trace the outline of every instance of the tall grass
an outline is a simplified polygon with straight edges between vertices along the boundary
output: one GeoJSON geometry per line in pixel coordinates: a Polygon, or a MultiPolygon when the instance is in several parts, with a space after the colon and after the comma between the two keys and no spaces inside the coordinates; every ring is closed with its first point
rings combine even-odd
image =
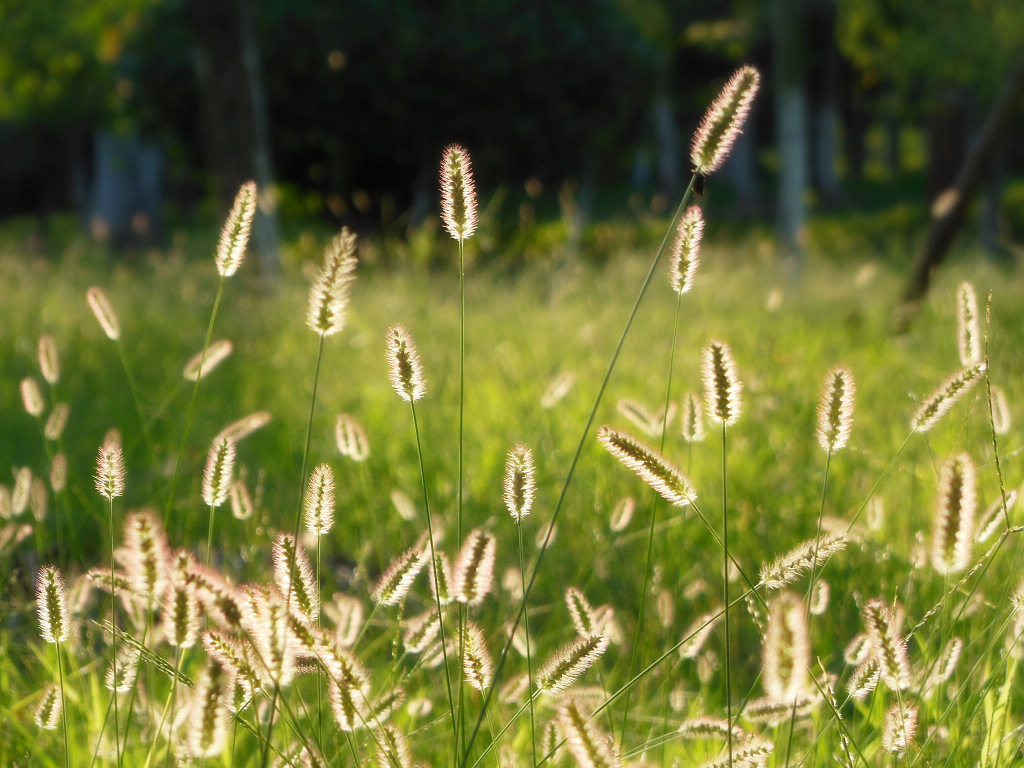
{"type": "MultiPolygon", "coordinates": [[[[208,264],[161,264],[111,277],[90,299],[100,321],[75,336],[95,274],[70,274],[71,300],[44,284],[11,313],[12,350],[5,454],[20,471],[0,492],[5,621],[0,634],[0,765],[352,765],[372,759],[380,765],[766,765],[1010,765],[1021,758],[1021,702],[1015,691],[1022,613],[1020,519],[1013,488],[1021,476],[1013,418],[1022,364],[1014,354],[1022,317],[1001,285],[984,320],[967,282],[942,291],[911,338],[885,337],[887,277],[813,265],[802,294],[715,239],[727,237],[709,218],[702,265],[682,298],[678,265],[663,271],[660,258],[690,201],[683,197],[660,248],[585,275],[559,295],[539,289],[563,275],[529,271],[515,285],[496,274],[476,274],[460,275],[378,275],[352,283],[359,246],[347,231],[332,241],[304,312],[319,340],[313,378],[300,290],[255,296],[242,279],[218,312],[231,353],[206,370],[213,329],[187,311],[199,295],[219,308],[224,272],[208,264]],[[69,411],[66,430],[46,430],[58,379],[69,411]],[[669,507],[633,521],[634,497],[656,493],[669,507]],[[120,371],[100,343],[116,319],[120,371]],[[51,392],[29,384],[41,329],[40,371],[51,392]],[[722,441],[698,441],[705,417],[721,428],[722,441]],[[549,385],[569,372],[577,383],[555,399],[549,385]],[[186,403],[177,379],[203,384],[186,403]],[[63,615],[56,585],[61,572],[69,586],[63,615]],[[109,293],[121,311],[94,306],[109,293]]],[[[719,160],[707,145],[728,146],[714,121],[746,109],[727,89],[694,149],[697,172],[710,175],[719,160]]]]}

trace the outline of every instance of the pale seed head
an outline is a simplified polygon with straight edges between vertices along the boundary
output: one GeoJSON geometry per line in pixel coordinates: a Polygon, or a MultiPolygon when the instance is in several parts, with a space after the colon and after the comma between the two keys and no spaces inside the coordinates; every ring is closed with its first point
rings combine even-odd
{"type": "Polygon", "coordinates": [[[954,374],[945,381],[923,401],[916,411],[911,422],[911,428],[918,432],[927,432],[951,409],[956,402],[980,380],[986,371],[986,366],[983,362],[966,368],[954,374]]]}
{"type": "Polygon", "coordinates": [[[974,520],[977,506],[976,479],[974,464],[969,455],[963,453],[948,459],[941,471],[933,530],[932,565],[939,574],[953,574],[962,572],[969,566],[974,536],[974,520]]]}
{"type": "Polygon", "coordinates": [[[329,532],[333,524],[333,520],[335,501],[335,486],[333,472],[327,464],[322,463],[315,468],[310,478],[305,501],[305,523],[307,531],[313,535],[320,536],[329,532]]]}
{"type": "Polygon", "coordinates": [[[635,508],[635,500],[630,497],[625,497],[617,502],[610,517],[609,526],[611,531],[616,532],[620,532],[628,526],[632,518],[635,508]]]}
{"type": "Polygon", "coordinates": [[[356,235],[344,227],[341,232],[329,243],[325,251],[323,265],[310,291],[307,312],[307,325],[322,337],[339,333],[345,326],[345,312],[349,299],[349,294],[357,263],[356,250],[356,235]]]}
{"type": "Polygon", "coordinates": [[[20,384],[20,388],[23,404],[26,411],[29,415],[37,418],[41,416],[45,408],[45,402],[38,382],[33,377],[25,377],[20,384]]]}
{"type": "Polygon", "coordinates": [[[1004,390],[1000,387],[994,384],[991,387],[991,395],[992,419],[994,430],[997,434],[1002,435],[1006,434],[1010,431],[1012,424],[1012,417],[1008,401],[1004,390]]]}
{"type": "Polygon", "coordinates": [[[916,704],[903,701],[895,703],[890,707],[886,714],[882,738],[882,745],[884,750],[898,756],[905,755],[916,734],[918,719],[918,708],[916,704]]]}
{"type": "Polygon", "coordinates": [[[42,639],[49,643],[62,643],[68,639],[70,631],[70,618],[64,581],[61,573],[57,567],[48,565],[40,569],[37,577],[36,590],[37,611],[42,639]]]}
{"type": "Polygon", "coordinates": [[[656,450],[625,433],[603,425],[599,430],[597,436],[607,450],[625,466],[633,471],[643,480],[674,506],[683,507],[692,504],[696,499],[696,492],[688,478],[656,450]]]}
{"type": "Polygon", "coordinates": [[[770,564],[763,564],[760,570],[760,584],[768,589],[779,589],[791,583],[813,568],[819,570],[832,555],[846,548],[849,538],[843,533],[823,533],[820,537],[803,542],[792,550],[777,558],[770,564]]]}
{"type": "Polygon", "coordinates": [[[689,392],[684,397],[682,402],[681,423],[681,433],[684,439],[689,443],[702,442],[706,436],[706,429],[704,421],[703,410],[700,398],[695,393],[689,392]]]}
{"type": "Polygon", "coordinates": [[[157,607],[167,588],[171,558],[166,535],[160,519],[150,509],[129,514],[125,526],[125,548],[128,554],[125,568],[134,590],[153,607],[157,607]]]}
{"type": "Polygon", "coordinates": [[[223,227],[219,241],[215,261],[218,273],[224,278],[232,276],[242,264],[250,235],[252,220],[257,206],[257,190],[255,182],[250,181],[243,184],[239,190],[223,227]]]}
{"type": "Polygon", "coordinates": [[[133,688],[136,678],[140,656],[140,650],[131,644],[121,644],[114,659],[108,667],[105,677],[105,687],[110,691],[117,693],[127,693],[133,688]]]}
{"type": "Polygon", "coordinates": [[[187,730],[187,746],[189,755],[196,758],[217,757],[222,751],[230,715],[229,703],[234,683],[234,676],[228,668],[215,659],[209,658],[197,682],[189,711],[189,720],[190,726],[187,730]]]}
{"type": "Polygon", "coordinates": [[[365,461],[369,455],[369,447],[367,435],[361,424],[350,414],[343,413],[338,415],[336,423],[335,434],[339,453],[357,462],[365,461]]]}
{"type": "Polygon", "coordinates": [[[471,531],[461,549],[455,566],[454,579],[454,596],[457,601],[472,606],[480,605],[491,590],[493,583],[493,573],[496,554],[496,537],[488,531],[480,528],[471,531]]]}
{"type": "Polygon", "coordinates": [[[442,159],[440,172],[442,200],[442,218],[446,229],[452,238],[458,240],[466,240],[475,232],[477,221],[477,200],[470,159],[465,149],[456,143],[445,148],[442,159]]]}
{"type": "Polygon", "coordinates": [[[976,295],[972,285],[965,281],[957,288],[958,350],[961,364],[966,367],[976,365],[982,362],[983,356],[978,308],[976,295]]]}
{"type": "Polygon", "coordinates": [[[690,291],[699,262],[699,250],[704,227],[704,221],[699,206],[690,206],[683,215],[680,220],[670,262],[670,282],[673,289],[681,295],[690,291]]]}
{"type": "Polygon", "coordinates": [[[183,375],[186,380],[193,382],[205,377],[230,356],[234,348],[230,341],[222,339],[212,342],[207,349],[202,350],[190,359],[184,368],[183,375]]]}
{"type": "Polygon", "coordinates": [[[315,623],[320,613],[320,603],[319,588],[307,555],[302,547],[291,534],[281,532],[274,542],[272,553],[275,583],[291,609],[307,622],[315,623]]]}
{"type": "Polygon", "coordinates": [[[570,371],[564,371],[553,378],[549,383],[541,399],[541,407],[545,409],[551,409],[566,396],[571,389],[575,382],[575,374],[570,371]]]}
{"type": "Polygon", "coordinates": [[[506,464],[506,471],[504,487],[504,500],[507,508],[513,520],[518,523],[529,514],[532,506],[535,488],[534,481],[534,467],[532,451],[523,442],[517,442],[508,453],[506,464]]]}
{"type": "Polygon", "coordinates": [[[427,556],[421,551],[414,549],[410,549],[392,561],[378,581],[371,594],[372,599],[376,603],[387,606],[397,605],[404,598],[416,577],[426,562],[427,556]]]}
{"type": "Polygon", "coordinates": [[[463,666],[465,682],[471,687],[483,692],[487,690],[493,680],[493,673],[491,661],[481,628],[472,622],[467,622],[462,638],[463,648],[463,666]]]}
{"type": "Polygon", "coordinates": [[[620,768],[622,764],[621,752],[612,737],[602,731],[591,716],[589,709],[585,709],[580,701],[570,698],[561,702],[558,708],[558,724],[565,738],[568,748],[578,764],[583,768],[620,768]]]}
{"type": "Polygon", "coordinates": [[[879,669],[880,678],[892,691],[905,690],[911,685],[911,672],[905,641],[900,635],[898,613],[879,599],[871,599],[865,605],[862,612],[865,624],[879,669]]]}
{"type": "Polygon", "coordinates": [[[268,411],[259,411],[250,414],[228,425],[215,436],[213,443],[217,443],[222,439],[228,439],[237,444],[254,432],[269,424],[273,417],[268,411]]]}
{"type": "Polygon", "coordinates": [[[99,287],[93,286],[87,290],[87,301],[102,330],[109,339],[116,341],[120,338],[120,325],[117,317],[104,292],[99,287]]]}
{"type": "Polygon", "coordinates": [[[37,727],[46,730],[56,730],[59,724],[62,707],[61,691],[55,683],[47,683],[42,692],[40,699],[33,712],[33,719],[37,727]]]}
{"type": "Polygon", "coordinates": [[[405,325],[399,324],[389,329],[387,336],[387,358],[389,365],[392,386],[402,399],[411,402],[421,399],[425,393],[425,384],[422,366],[414,343],[405,325]]]}
{"type": "Polygon", "coordinates": [[[834,454],[846,445],[851,431],[856,388],[850,371],[844,367],[838,366],[833,368],[826,374],[817,411],[818,418],[817,439],[823,450],[830,454],[834,454]]]}
{"type": "Polygon", "coordinates": [[[728,345],[720,341],[711,341],[705,347],[702,354],[702,374],[704,389],[705,409],[712,420],[725,426],[730,426],[736,423],[741,413],[741,399],[742,385],[739,379],[737,369],[728,345]]]}
{"type": "Polygon", "coordinates": [[[691,159],[696,172],[706,177],[721,166],[741,130],[759,86],[760,76],[756,69],[748,65],[737,70],[708,109],[695,134],[691,146],[691,159]]]}
{"type": "Polygon", "coordinates": [[[48,417],[44,427],[44,438],[51,441],[56,441],[60,439],[66,426],[70,409],[67,403],[61,402],[56,404],[48,417]]]}
{"type": "Polygon", "coordinates": [[[110,500],[124,494],[125,471],[121,446],[119,442],[112,440],[108,440],[100,447],[97,462],[96,487],[101,496],[110,500]]]}
{"type": "Polygon", "coordinates": [[[59,380],[60,376],[60,371],[59,358],[56,345],[53,338],[49,335],[44,335],[40,337],[38,344],[38,360],[41,372],[44,378],[51,386],[56,384],[59,380]]]}
{"type": "Polygon", "coordinates": [[[63,453],[56,453],[51,461],[50,478],[51,487],[55,494],[63,491],[66,486],[67,478],[67,456],[63,453]]]}
{"type": "Polygon", "coordinates": [[[233,517],[240,520],[246,520],[251,518],[255,509],[255,504],[252,496],[245,482],[242,478],[238,478],[231,483],[229,494],[229,502],[233,517]]]}
{"type": "Polygon", "coordinates": [[[585,637],[578,637],[561,648],[537,673],[535,684],[538,690],[549,695],[566,690],[602,656],[609,644],[609,639],[601,635],[592,635],[585,637]]]}
{"type": "Polygon", "coordinates": [[[810,644],[804,603],[791,592],[783,592],[769,603],[770,613],[767,631],[765,635],[762,662],[762,678],[766,694],[776,701],[792,703],[794,699],[807,693],[808,684],[807,673],[810,662],[810,644]]]}
{"type": "Polygon", "coordinates": [[[220,438],[211,445],[203,477],[202,496],[204,504],[211,507],[219,507],[227,500],[229,495],[236,452],[236,444],[228,438],[220,438]]]}

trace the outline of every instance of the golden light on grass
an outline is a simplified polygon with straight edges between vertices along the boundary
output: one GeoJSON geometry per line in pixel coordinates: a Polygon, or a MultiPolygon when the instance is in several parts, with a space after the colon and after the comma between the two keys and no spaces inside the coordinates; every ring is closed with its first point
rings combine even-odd
{"type": "Polygon", "coordinates": [[[699,207],[691,205],[680,219],[670,261],[670,284],[677,293],[684,294],[691,290],[699,261],[700,245],[704,227],[704,221],[699,207]]]}
{"type": "Polygon", "coordinates": [[[211,507],[219,507],[227,500],[229,495],[236,453],[235,442],[227,438],[221,438],[213,443],[210,448],[203,477],[202,496],[204,504],[211,507]]]}
{"type": "Polygon", "coordinates": [[[714,172],[722,165],[741,130],[759,86],[760,76],[757,70],[749,66],[745,66],[736,71],[707,110],[694,136],[691,146],[691,159],[696,173],[706,176],[714,172]]]}
{"type": "Polygon", "coordinates": [[[339,234],[332,239],[325,250],[323,265],[310,290],[307,313],[307,325],[316,333],[323,337],[339,333],[345,326],[345,312],[349,299],[350,287],[354,279],[354,272],[357,265],[356,248],[356,235],[344,227],[339,234]]]}
{"type": "Polygon", "coordinates": [[[99,287],[93,286],[87,290],[87,300],[91,310],[104,333],[111,340],[117,341],[120,337],[121,330],[117,316],[103,291],[99,287]]]}
{"type": "Polygon", "coordinates": [[[518,523],[529,514],[532,506],[535,488],[534,483],[534,467],[532,450],[522,442],[517,442],[509,452],[506,461],[506,471],[503,496],[505,504],[513,520],[518,523]]]}
{"type": "Polygon", "coordinates": [[[454,240],[465,240],[471,237],[475,231],[477,223],[477,204],[475,187],[470,159],[466,150],[458,144],[452,144],[445,148],[442,159],[440,172],[442,201],[442,218],[446,230],[454,240]]]}
{"type": "Polygon", "coordinates": [[[713,340],[704,347],[702,354],[702,376],[704,391],[705,410],[712,420],[725,426],[732,426],[738,421],[742,407],[741,399],[742,387],[730,347],[724,342],[713,340]]]}
{"type": "Polygon", "coordinates": [[[977,505],[976,476],[973,461],[968,454],[962,453],[951,458],[943,465],[940,476],[933,526],[933,542],[931,554],[931,562],[937,573],[945,575],[963,572],[970,565],[972,548],[974,541],[974,522],[977,505]]]}
{"type": "Polygon", "coordinates": [[[218,340],[211,343],[205,352],[201,351],[191,358],[183,369],[183,377],[188,381],[194,382],[201,378],[205,378],[210,373],[219,365],[230,356],[233,350],[233,344],[227,340],[218,340]]]}
{"type": "Polygon", "coordinates": [[[236,273],[243,261],[250,234],[252,221],[256,209],[257,199],[257,190],[255,182],[249,181],[241,186],[226,220],[220,236],[215,261],[217,270],[221,277],[226,278],[236,273]]]}
{"type": "Polygon", "coordinates": [[[852,374],[846,367],[836,366],[827,373],[823,385],[817,413],[818,418],[817,437],[819,444],[826,453],[833,454],[847,445],[852,426],[855,394],[856,390],[852,374]]]}
{"type": "Polygon", "coordinates": [[[123,495],[125,480],[125,471],[122,451],[120,443],[113,440],[107,440],[99,450],[95,480],[97,490],[101,496],[110,500],[123,495]]]}
{"type": "Polygon", "coordinates": [[[696,492],[688,478],[677,468],[656,450],[624,432],[617,431],[606,425],[599,429],[597,436],[606,449],[625,466],[633,471],[664,498],[676,507],[683,507],[692,504],[696,499],[696,492]]]}
{"type": "Polygon", "coordinates": [[[386,340],[388,361],[392,386],[402,399],[411,402],[421,399],[425,393],[425,383],[422,366],[414,343],[405,325],[397,324],[389,329],[386,340]]]}
{"type": "Polygon", "coordinates": [[[56,644],[66,642],[70,633],[70,616],[64,580],[60,571],[56,566],[48,565],[42,567],[37,575],[36,594],[37,614],[42,638],[48,643],[56,644]]]}

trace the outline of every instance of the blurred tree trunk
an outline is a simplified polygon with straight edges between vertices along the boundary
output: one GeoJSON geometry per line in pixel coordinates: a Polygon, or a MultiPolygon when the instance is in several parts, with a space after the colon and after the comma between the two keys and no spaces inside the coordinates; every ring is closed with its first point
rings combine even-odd
{"type": "Polygon", "coordinates": [[[796,0],[773,0],[773,39],[776,93],[777,137],[780,159],[777,219],[779,235],[784,249],[794,256],[798,265],[802,262],[801,242],[806,216],[804,197],[808,176],[807,98],[803,80],[803,51],[801,43],[801,3],[796,0]]]}
{"type": "Polygon", "coordinates": [[[1008,77],[996,102],[988,116],[977,140],[966,155],[952,185],[942,193],[932,206],[931,221],[924,246],[918,255],[904,286],[901,305],[897,318],[897,329],[906,330],[915,313],[917,306],[927,291],[933,273],[944,259],[965,221],[968,206],[981,185],[1001,138],[1010,124],[1010,119],[1024,95],[1024,58],[1022,58],[1008,77]]]}
{"type": "MultiPolygon", "coordinates": [[[[190,0],[189,19],[195,41],[195,61],[207,166],[213,177],[214,191],[220,210],[226,214],[240,186],[248,180],[255,180],[261,192],[265,193],[272,180],[268,117],[259,66],[252,5],[248,0],[190,0]]],[[[254,220],[251,243],[259,256],[261,269],[267,275],[280,268],[277,253],[277,222],[271,206],[261,205],[254,220]]]]}

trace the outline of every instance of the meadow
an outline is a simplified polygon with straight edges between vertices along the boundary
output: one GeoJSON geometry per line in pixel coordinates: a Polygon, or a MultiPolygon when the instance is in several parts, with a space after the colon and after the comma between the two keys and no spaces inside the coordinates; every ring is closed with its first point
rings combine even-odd
{"type": "Polygon", "coordinates": [[[1021,622],[1020,461],[1016,403],[1021,395],[1021,278],[964,255],[942,272],[909,334],[893,335],[891,319],[904,262],[852,238],[814,240],[798,273],[781,261],[766,236],[708,218],[693,289],[677,295],[661,260],[602,393],[603,380],[669,217],[648,216],[601,260],[558,257],[518,269],[482,265],[488,222],[466,243],[464,429],[460,438],[460,292],[458,244],[434,228],[422,235],[433,269],[401,251],[384,267],[379,242],[359,241],[343,330],[320,338],[305,323],[310,292],[328,236],[314,231],[296,240],[283,274],[269,287],[247,261],[228,278],[189,239],[128,265],[74,243],[58,254],[28,258],[8,243],[0,261],[3,314],[0,462],[15,468],[0,497],[4,621],[0,630],[0,764],[21,766],[280,765],[587,765],[1008,765],[1020,759],[1024,722],[1015,685],[1021,622]],[[743,392],[726,394],[736,423],[684,421],[688,392],[706,404],[702,354],[713,338],[729,345],[743,392]],[[421,356],[425,392],[411,405],[397,393],[416,373],[389,371],[384,342],[398,322],[407,328],[421,356]],[[301,532],[299,521],[319,496],[306,484],[322,463],[334,476],[333,524],[320,537],[301,532]],[[230,340],[231,353],[194,383],[182,374],[204,343],[215,303],[211,341],[230,340]],[[640,439],[640,478],[597,439],[602,424],[640,439]],[[851,425],[834,391],[818,416],[825,376],[838,364],[857,385],[851,425]],[[532,449],[534,492],[507,471],[507,456],[518,441],[532,449]],[[99,286],[121,326],[113,341],[85,297],[99,286]],[[190,626],[165,609],[172,601],[203,607],[190,626]],[[967,280],[978,293],[974,323],[958,302],[967,280]],[[822,421],[850,435],[822,450],[822,421]],[[108,463],[114,445],[124,458],[123,489],[108,463]],[[973,368],[973,382],[954,394],[948,377],[973,368]],[[233,469],[218,438],[234,424],[233,469]],[[65,428],[48,425],[57,402],[69,406],[65,428]],[[58,566],[69,593],[64,607],[49,565],[58,566]],[[532,494],[532,509],[515,520],[509,509],[532,494]],[[237,428],[250,414],[265,414],[249,435],[237,428]],[[935,426],[914,415],[932,398],[935,426]],[[667,480],[685,501],[651,490],[667,480]],[[64,476],[51,473],[57,454],[67,457],[64,476]],[[42,402],[21,382],[33,378],[42,402]]]}

